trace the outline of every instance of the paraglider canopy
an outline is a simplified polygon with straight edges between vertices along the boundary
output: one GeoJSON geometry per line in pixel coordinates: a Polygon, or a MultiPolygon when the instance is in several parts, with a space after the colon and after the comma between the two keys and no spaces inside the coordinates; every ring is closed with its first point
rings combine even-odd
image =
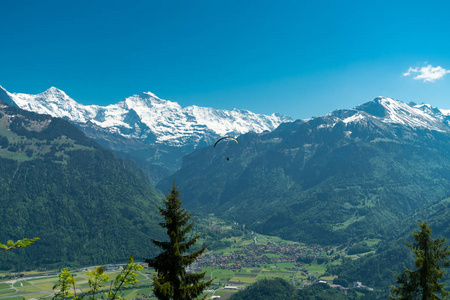
{"type": "Polygon", "coordinates": [[[234,140],[236,143],[239,143],[237,139],[233,137],[229,136],[225,136],[220,138],[215,142],[214,147],[216,147],[216,146],[221,140],[228,139],[234,140]]]}

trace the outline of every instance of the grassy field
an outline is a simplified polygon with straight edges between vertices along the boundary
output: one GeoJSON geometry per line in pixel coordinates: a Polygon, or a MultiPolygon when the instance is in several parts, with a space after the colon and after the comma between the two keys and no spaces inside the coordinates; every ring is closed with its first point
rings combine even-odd
{"type": "MultiPolygon", "coordinates": [[[[3,280],[0,284],[0,297],[7,297],[4,299],[29,299],[33,298],[44,299],[51,299],[53,296],[53,288],[58,282],[58,276],[43,276],[41,275],[37,278],[32,278],[20,277],[12,279],[3,280]]],[[[140,282],[141,288],[138,286],[131,289],[125,289],[121,291],[121,295],[126,299],[134,298],[139,295],[147,295],[151,294],[151,281],[147,278],[151,277],[152,272],[148,270],[141,270],[137,277],[140,282]]],[[[76,272],[72,272],[72,274],[76,280],[76,293],[79,295],[88,291],[89,289],[87,271],[78,271],[76,272]]],[[[113,278],[120,273],[118,270],[104,272],[112,278],[113,278]]],[[[104,284],[104,288],[97,294],[101,295],[108,290],[108,284],[104,284]]],[[[32,276],[37,274],[29,274],[25,271],[23,274],[27,276],[32,276]]]]}
{"type": "MultiPolygon", "coordinates": [[[[299,285],[306,281],[308,276],[312,276],[321,280],[332,282],[333,277],[322,277],[326,267],[325,265],[318,265],[313,263],[301,266],[304,270],[308,270],[310,274],[306,275],[297,270],[291,270],[296,265],[292,263],[280,263],[276,264],[269,264],[256,268],[248,268],[237,270],[224,269],[211,267],[202,268],[206,273],[206,279],[213,278],[213,285],[210,287],[214,292],[207,293],[208,297],[214,295],[218,295],[222,297],[237,292],[237,290],[224,289],[228,286],[236,286],[241,289],[259,280],[266,278],[273,278],[277,277],[282,278],[289,282],[299,285]]],[[[52,299],[52,288],[57,282],[57,277],[53,276],[52,277],[33,279],[20,279],[20,281],[14,283],[15,290],[11,288],[9,284],[0,283],[0,297],[10,296],[5,299],[29,299],[33,298],[48,299],[52,299]],[[39,291],[41,294],[34,294],[39,291]]],[[[150,280],[145,280],[147,276],[151,275],[151,272],[147,271],[139,276],[141,279],[140,284],[142,288],[138,287],[121,292],[121,296],[125,299],[131,299],[140,296],[153,294],[150,286],[150,280]]],[[[76,282],[78,288],[76,293],[86,292],[88,287],[86,274],[77,271],[76,282]]],[[[113,277],[118,273],[110,271],[107,274],[113,277]]]]}

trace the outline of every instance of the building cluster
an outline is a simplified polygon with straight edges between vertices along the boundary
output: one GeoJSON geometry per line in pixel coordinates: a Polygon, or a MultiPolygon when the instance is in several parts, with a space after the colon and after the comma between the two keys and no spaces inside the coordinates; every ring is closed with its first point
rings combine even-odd
{"type": "Polygon", "coordinates": [[[196,261],[196,267],[218,267],[224,269],[237,269],[249,267],[259,267],[265,264],[270,264],[296,262],[297,258],[301,256],[314,258],[320,256],[323,250],[322,248],[318,247],[307,248],[294,245],[281,245],[274,243],[269,243],[265,245],[253,245],[245,246],[240,249],[223,255],[211,253],[206,254],[200,257],[196,261]]]}

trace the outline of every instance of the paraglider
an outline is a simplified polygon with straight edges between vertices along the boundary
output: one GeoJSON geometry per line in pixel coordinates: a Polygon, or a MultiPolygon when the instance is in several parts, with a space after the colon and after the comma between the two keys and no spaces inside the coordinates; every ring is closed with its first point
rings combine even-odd
{"type": "Polygon", "coordinates": [[[239,143],[237,139],[233,137],[229,136],[225,136],[220,138],[215,142],[214,147],[216,147],[216,146],[221,140],[226,139],[231,139],[235,141],[237,143],[239,143]]]}
{"type": "MultiPolygon", "coordinates": [[[[217,144],[221,141],[225,139],[230,139],[236,142],[237,143],[239,143],[237,139],[233,137],[229,136],[225,136],[220,138],[215,142],[214,146],[215,148],[217,144]]],[[[226,160],[229,161],[230,161],[230,157],[226,157],[226,160]]]]}

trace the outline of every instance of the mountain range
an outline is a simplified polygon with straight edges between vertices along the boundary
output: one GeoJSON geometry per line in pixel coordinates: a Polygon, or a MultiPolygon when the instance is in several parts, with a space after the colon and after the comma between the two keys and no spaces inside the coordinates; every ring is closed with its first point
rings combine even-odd
{"type": "Polygon", "coordinates": [[[0,258],[2,268],[69,265],[122,261],[128,250],[143,257],[155,250],[141,242],[150,234],[160,236],[156,206],[161,195],[134,164],[117,157],[97,144],[111,148],[120,156],[134,160],[158,183],[156,187],[165,193],[175,182],[180,190],[184,206],[196,212],[212,214],[245,225],[248,229],[310,244],[352,246],[365,245],[366,240],[379,241],[375,253],[354,261],[345,261],[341,266],[329,267],[329,273],[349,282],[362,280],[375,287],[386,288],[393,280],[392,273],[401,272],[408,250],[402,243],[416,226],[416,222],[427,220],[436,233],[450,238],[448,227],[450,184],[450,110],[440,109],[427,104],[404,103],[387,97],[380,97],[351,109],[338,109],[324,116],[294,121],[282,116],[255,117],[249,112],[232,116],[234,112],[194,107],[182,108],[176,103],[160,99],[150,93],[132,96],[117,104],[104,107],[80,105],[55,87],[37,95],[15,94],[0,88],[0,99],[13,107],[0,104],[0,168],[1,240],[38,236],[42,239],[27,251],[7,253],[0,258]],[[224,134],[235,135],[240,143],[224,140],[212,147],[213,140],[224,134]],[[23,110],[18,107],[47,113],[42,115],[23,110]],[[54,250],[47,255],[41,255],[50,248],[54,250]],[[86,138],[81,131],[97,141],[86,138]]]}
{"type": "Polygon", "coordinates": [[[199,149],[185,156],[181,169],[156,186],[165,192],[175,180],[178,184],[189,209],[217,215],[244,224],[255,231],[303,242],[325,244],[341,244],[364,238],[387,238],[401,220],[432,202],[450,196],[450,115],[448,110],[442,110],[426,105],[407,104],[387,97],[378,97],[353,109],[337,110],[324,116],[282,124],[275,130],[270,132],[242,134],[238,139],[240,143],[222,142],[214,148],[210,146],[199,149]]]}
{"type": "Polygon", "coordinates": [[[221,136],[226,135],[238,136],[244,133],[270,131],[276,128],[280,123],[291,121],[289,117],[279,114],[265,115],[253,113],[247,110],[219,110],[211,108],[194,106],[182,107],[176,102],[161,99],[150,92],[133,95],[115,104],[104,106],[79,104],[63,91],[53,87],[40,94],[34,95],[19,93],[11,93],[0,86],[0,98],[11,105],[15,105],[26,110],[66,119],[74,123],[89,136],[104,146],[119,153],[124,157],[131,158],[148,170],[153,169],[161,175],[149,174],[156,179],[175,171],[180,167],[182,156],[199,147],[210,145],[221,136]]]}

